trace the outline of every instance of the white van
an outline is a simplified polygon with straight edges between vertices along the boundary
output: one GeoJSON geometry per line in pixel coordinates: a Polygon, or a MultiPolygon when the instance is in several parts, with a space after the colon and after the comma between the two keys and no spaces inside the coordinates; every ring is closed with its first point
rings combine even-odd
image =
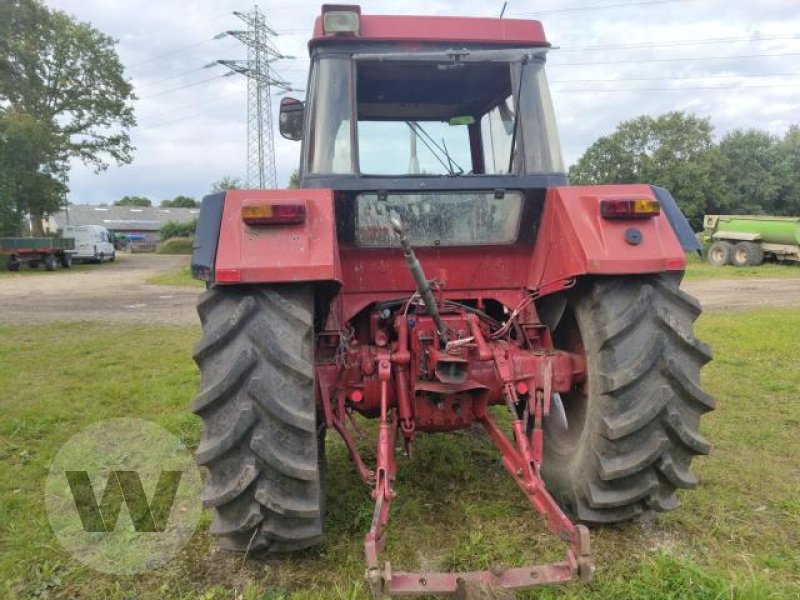
{"type": "Polygon", "coordinates": [[[110,232],[105,227],[96,225],[86,225],[82,226],[66,226],[61,235],[65,238],[75,238],[75,252],[73,255],[73,260],[78,261],[90,261],[103,262],[104,260],[115,261],[115,250],[110,232]]]}

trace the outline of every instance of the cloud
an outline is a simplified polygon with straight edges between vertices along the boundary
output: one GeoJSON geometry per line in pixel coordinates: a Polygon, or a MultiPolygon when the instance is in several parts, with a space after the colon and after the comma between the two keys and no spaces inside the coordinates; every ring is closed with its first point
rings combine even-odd
{"type": "MultiPolygon", "coordinates": [[[[656,115],[672,110],[686,110],[711,118],[719,135],[736,128],[762,128],[780,134],[792,123],[800,121],[800,34],[800,14],[795,0],[679,0],[646,4],[632,0],[627,7],[585,10],[587,6],[620,4],[622,0],[550,0],[535,3],[549,37],[560,49],[549,56],[548,69],[566,162],[573,163],[598,136],[611,133],[619,122],[644,114],[656,115]]],[[[110,202],[125,195],[146,195],[158,200],[181,194],[201,196],[223,175],[246,177],[246,117],[247,85],[243,76],[206,80],[226,72],[220,67],[205,70],[203,66],[220,58],[245,59],[245,47],[230,37],[214,41],[215,34],[244,26],[232,13],[251,9],[249,4],[226,0],[140,0],[136,2],[109,2],[105,0],[46,0],[48,4],[91,24],[119,40],[118,50],[139,98],[136,108],[139,125],[131,135],[137,148],[134,164],[97,173],[77,164],[70,177],[71,202],[110,202]]],[[[275,63],[276,71],[298,88],[307,87],[307,41],[321,3],[274,0],[258,3],[279,35],[275,41],[281,51],[298,59],[275,63]]],[[[362,2],[363,13],[495,16],[503,2],[397,1],[362,2]]],[[[279,186],[284,185],[299,162],[299,145],[274,135],[279,186]]],[[[507,18],[534,18],[534,3],[510,0],[506,13],[507,18]]],[[[277,119],[277,97],[273,102],[273,119],[277,119]]]]}

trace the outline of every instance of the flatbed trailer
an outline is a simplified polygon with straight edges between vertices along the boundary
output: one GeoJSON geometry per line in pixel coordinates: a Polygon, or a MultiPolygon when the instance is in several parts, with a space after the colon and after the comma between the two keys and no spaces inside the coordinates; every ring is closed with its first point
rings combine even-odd
{"type": "Polygon", "coordinates": [[[0,254],[8,256],[6,266],[9,271],[19,271],[22,265],[27,263],[31,268],[38,268],[39,264],[43,263],[48,271],[54,271],[59,263],[65,268],[71,267],[73,254],[75,253],[75,240],[71,238],[29,237],[21,237],[19,238],[0,238],[0,254]]]}

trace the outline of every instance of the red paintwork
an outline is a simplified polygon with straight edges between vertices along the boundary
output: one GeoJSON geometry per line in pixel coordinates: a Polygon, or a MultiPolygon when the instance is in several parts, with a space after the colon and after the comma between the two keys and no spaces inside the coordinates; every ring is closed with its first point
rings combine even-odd
{"type": "Polygon", "coordinates": [[[360,15],[360,35],[356,38],[351,35],[324,35],[323,30],[322,17],[316,17],[313,36],[309,43],[309,48],[321,43],[358,40],[402,42],[447,42],[531,46],[549,46],[541,22],[533,20],[461,17],[405,16],[360,15]]]}
{"type": "MultiPolygon", "coordinates": [[[[655,198],[647,185],[609,185],[552,188],[548,191],[535,245],[518,244],[501,246],[418,248],[417,254],[429,277],[437,279],[443,286],[443,299],[495,299],[512,308],[531,290],[543,295],[568,287],[575,277],[586,274],[610,275],[659,272],[685,269],[685,255],[665,215],[633,220],[611,220],[600,217],[600,202],[604,199],[634,199],[655,198]],[[625,241],[625,231],[632,227],[639,229],[643,236],[643,242],[635,247],[625,241]]],[[[226,198],[216,263],[217,283],[242,283],[308,281],[335,281],[341,283],[342,318],[347,321],[371,303],[403,296],[413,291],[414,285],[400,249],[364,249],[336,242],[331,190],[292,189],[286,190],[231,191],[226,198]],[[301,225],[249,227],[242,222],[240,212],[242,202],[302,202],[307,206],[307,221],[301,225]]]]}
{"type": "Polygon", "coordinates": [[[651,188],[646,185],[608,185],[604,186],[553,187],[548,192],[527,281],[528,286],[543,295],[565,288],[574,277],[586,274],[617,275],[639,273],[654,273],[672,270],[684,270],[686,262],[684,253],[667,218],[663,213],[647,219],[623,220],[603,219],[600,215],[600,202],[604,199],[655,199],[651,188]],[[639,228],[643,237],[641,244],[635,246],[625,242],[625,231],[629,228],[639,228]]]}
{"type": "Polygon", "coordinates": [[[549,412],[552,395],[585,383],[585,356],[554,349],[549,331],[539,322],[533,298],[570,287],[578,276],[593,274],[615,275],[658,272],[685,268],[685,256],[665,215],[633,220],[610,220],[600,217],[600,202],[605,199],[653,199],[651,187],[640,185],[551,188],[547,193],[535,243],[485,247],[417,248],[417,254],[428,276],[436,280],[435,292],[450,343],[444,345],[433,319],[415,305],[394,304],[392,310],[361,315],[374,302],[410,297],[415,288],[400,248],[364,249],[336,240],[333,194],[330,190],[233,191],[226,196],[215,271],[218,283],[319,281],[336,282],[341,286],[332,303],[325,331],[318,332],[316,368],[317,404],[328,426],[339,432],[363,481],[371,488],[375,504],[372,525],[364,541],[369,581],[376,594],[456,593],[463,577],[510,589],[591,576],[592,563],[586,529],[571,523],[546,489],[539,472],[544,455],[542,422],[549,412]],[[457,576],[450,574],[396,573],[379,561],[396,478],[395,445],[400,437],[409,453],[417,431],[447,431],[465,427],[479,422],[500,452],[504,466],[551,531],[569,545],[565,561],[502,574],[481,572],[457,576]],[[306,207],[307,221],[297,225],[249,227],[241,219],[241,205],[261,202],[301,203],[306,207]],[[353,411],[379,419],[374,468],[368,467],[348,428],[353,411]],[[511,310],[507,324],[498,328],[466,310],[442,303],[448,299],[497,300],[511,310]],[[488,406],[505,403],[511,414],[511,439],[496,425],[488,406]],[[636,227],[643,236],[640,245],[625,242],[625,230],[636,227]]]}
{"type": "MultiPolygon", "coordinates": [[[[461,339],[472,336],[477,342],[464,347],[463,351],[446,354],[437,350],[430,340],[439,339],[431,317],[411,313],[409,317],[413,322],[409,328],[408,319],[399,316],[394,319],[393,328],[398,341],[391,343],[391,360],[395,368],[394,377],[396,385],[388,391],[390,404],[398,404],[401,421],[414,418],[417,429],[424,431],[445,431],[465,427],[473,422],[478,401],[491,405],[504,403],[504,392],[492,361],[491,344],[479,345],[487,332],[476,316],[459,311],[441,316],[448,330],[457,332],[461,339]],[[435,369],[435,361],[441,356],[464,361],[467,374],[463,381],[456,383],[441,383],[435,369]],[[419,357],[426,355],[430,357],[425,368],[420,365],[419,357]]],[[[335,376],[328,373],[328,365],[319,365],[321,386],[335,388],[348,397],[353,409],[368,415],[378,415],[382,394],[379,373],[373,366],[382,347],[375,345],[352,344],[349,348],[346,362],[348,367],[335,376]]],[[[506,349],[515,380],[523,391],[544,387],[543,360],[552,367],[547,386],[554,392],[567,393],[575,383],[584,381],[585,365],[581,356],[559,351],[551,351],[547,357],[512,346],[506,349]]],[[[377,339],[387,339],[389,330],[382,327],[372,335],[377,339]]]]}
{"type": "Polygon", "coordinates": [[[226,194],[215,267],[216,280],[220,283],[239,283],[341,280],[333,213],[333,196],[331,190],[291,189],[287,190],[234,190],[226,194]],[[255,204],[260,202],[291,203],[303,203],[306,208],[306,221],[301,224],[249,226],[242,222],[241,209],[243,204],[255,204]]]}
{"type": "Polygon", "coordinates": [[[388,583],[389,595],[394,596],[409,596],[455,594],[465,587],[465,582],[481,582],[493,588],[509,590],[521,590],[544,585],[567,582],[574,578],[574,568],[568,560],[560,563],[506,569],[502,571],[485,571],[458,573],[436,573],[422,572],[416,573],[392,572],[388,583]]]}
{"type": "Polygon", "coordinates": [[[30,248],[18,249],[0,250],[0,254],[13,254],[18,255],[41,254],[52,254],[63,253],[65,249],[57,249],[46,247],[42,247],[40,248],[30,248]]]}
{"type": "MultiPolygon", "coordinates": [[[[458,576],[441,573],[392,573],[390,563],[381,563],[379,556],[386,542],[382,531],[388,522],[396,472],[394,453],[398,434],[403,436],[408,451],[417,431],[446,431],[480,423],[501,453],[502,463],[535,509],[542,515],[549,530],[568,545],[566,561],[502,573],[480,572],[467,574],[468,579],[479,580],[509,590],[569,580],[592,566],[586,530],[573,525],[547,491],[539,473],[543,457],[542,421],[549,411],[549,400],[554,392],[567,392],[586,380],[584,357],[550,348],[535,352],[522,347],[541,347],[532,340],[510,340],[499,332],[489,333],[488,326],[466,310],[449,309],[441,318],[453,341],[442,346],[434,319],[417,311],[408,312],[401,306],[389,317],[374,314],[369,320],[371,344],[361,344],[353,338],[325,341],[336,333],[326,332],[319,341],[317,375],[319,403],[327,425],[339,431],[364,483],[371,487],[375,503],[371,529],[364,539],[368,578],[376,597],[385,592],[393,595],[458,592],[458,576]],[[352,410],[379,418],[374,471],[368,468],[346,425],[352,410]],[[495,422],[487,406],[504,403],[511,410],[513,439],[509,439],[495,422]],[[461,377],[440,369],[440,363],[462,365],[461,377]],[[339,348],[331,361],[329,348],[339,348]]],[[[535,319],[534,311],[526,311],[520,325],[525,326],[525,319],[535,319]]]]}

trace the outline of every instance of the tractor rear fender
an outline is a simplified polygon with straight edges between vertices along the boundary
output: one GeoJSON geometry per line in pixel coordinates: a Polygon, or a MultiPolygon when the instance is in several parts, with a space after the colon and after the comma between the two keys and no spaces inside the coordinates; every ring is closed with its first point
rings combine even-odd
{"type": "Polygon", "coordinates": [[[204,198],[198,223],[193,253],[192,268],[194,277],[219,284],[250,283],[277,283],[326,281],[337,282],[341,280],[333,205],[333,191],[326,189],[290,189],[286,190],[233,190],[204,198]],[[301,206],[302,210],[292,212],[288,222],[245,223],[242,207],[264,206],[273,207],[261,215],[268,222],[273,209],[301,206]]]}
{"type": "Polygon", "coordinates": [[[550,188],[547,193],[531,269],[530,286],[542,295],[555,292],[569,286],[574,277],[587,274],[606,275],[641,274],[684,270],[686,265],[685,251],[697,249],[697,243],[686,220],[667,191],[647,185],[605,185],[601,186],[571,186],[550,188]],[[658,199],[661,204],[661,213],[651,217],[628,219],[609,219],[601,216],[601,201],[658,199]]]}

